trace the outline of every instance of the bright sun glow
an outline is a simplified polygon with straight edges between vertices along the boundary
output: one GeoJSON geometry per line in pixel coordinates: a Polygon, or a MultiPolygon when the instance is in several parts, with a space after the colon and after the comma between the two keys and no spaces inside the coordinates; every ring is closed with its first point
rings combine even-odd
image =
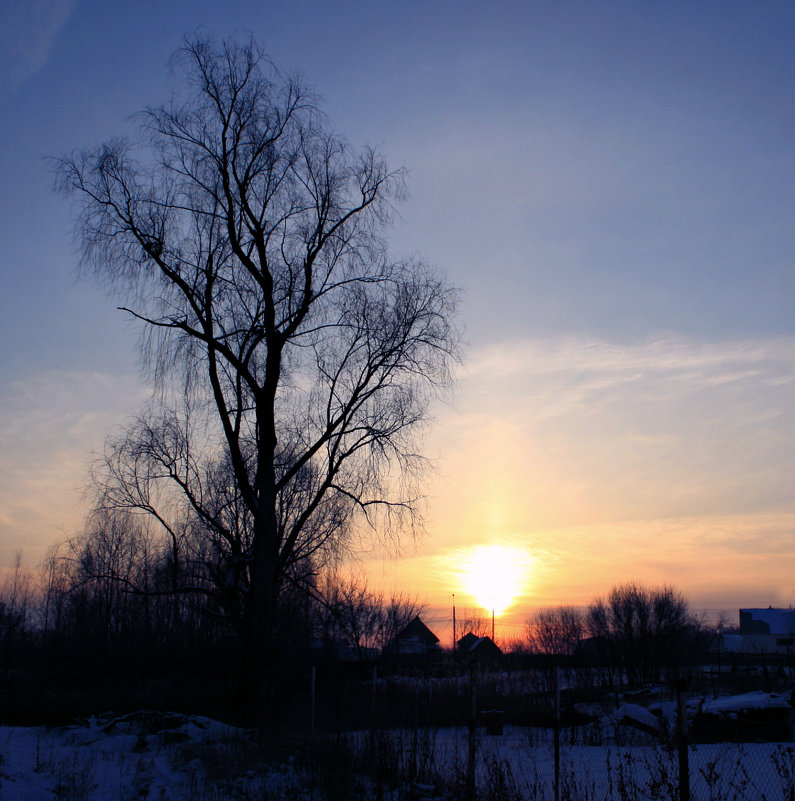
{"type": "Polygon", "coordinates": [[[489,546],[478,546],[472,549],[463,557],[460,567],[465,590],[472,595],[483,608],[498,615],[507,610],[524,590],[529,578],[530,558],[526,552],[518,549],[495,545],[489,546]]]}

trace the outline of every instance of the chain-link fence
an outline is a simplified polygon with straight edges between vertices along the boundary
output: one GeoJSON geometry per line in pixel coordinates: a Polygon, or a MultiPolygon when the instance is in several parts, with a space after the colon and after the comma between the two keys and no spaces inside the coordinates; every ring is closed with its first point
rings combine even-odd
{"type": "MultiPolygon", "coordinates": [[[[587,693],[573,688],[564,675],[548,670],[491,670],[438,666],[388,671],[383,668],[319,678],[311,704],[315,731],[347,739],[363,767],[379,782],[411,782],[423,789],[424,797],[469,797],[494,801],[669,801],[795,801],[795,750],[790,733],[791,708],[788,695],[762,691],[737,697],[736,705],[723,702],[723,714],[704,723],[705,700],[711,697],[697,684],[686,692],[670,683],[632,693],[592,686],[587,693]],[[757,715],[745,714],[743,704],[752,706],[757,715]]],[[[784,675],[778,691],[792,682],[784,675]]]]}
{"type": "Polygon", "coordinates": [[[719,743],[688,746],[689,768],[687,784],[680,784],[678,751],[662,745],[562,745],[556,761],[552,731],[507,727],[501,735],[485,734],[485,728],[478,728],[473,736],[466,727],[438,729],[426,728],[377,731],[374,736],[361,731],[351,739],[357,753],[378,779],[409,781],[427,788],[460,788],[459,797],[466,797],[468,787],[473,797],[493,801],[603,801],[677,801],[688,798],[697,801],[793,801],[795,797],[795,750],[789,743],[719,743]]]}

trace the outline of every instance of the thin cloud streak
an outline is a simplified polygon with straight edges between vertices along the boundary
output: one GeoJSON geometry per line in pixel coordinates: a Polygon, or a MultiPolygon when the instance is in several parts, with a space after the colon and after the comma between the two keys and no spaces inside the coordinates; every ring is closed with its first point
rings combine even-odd
{"type": "Polygon", "coordinates": [[[5,90],[15,91],[46,65],[50,52],[63,28],[76,7],[76,0],[7,0],[0,10],[0,60],[0,70],[5,90]]]}
{"type": "Polygon", "coordinates": [[[524,609],[561,603],[584,603],[616,582],[632,580],[677,584],[699,607],[710,604],[731,607],[768,597],[767,604],[792,602],[795,586],[789,579],[795,566],[795,503],[790,482],[795,468],[795,381],[795,338],[707,343],[672,337],[631,344],[572,337],[522,340],[474,351],[464,369],[454,407],[442,413],[428,444],[438,456],[439,473],[429,492],[433,495],[428,538],[415,557],[388,569],[414,588],[426,587],[433,605],[454,591],[456,553],[481,543],[525,549],[534,561],[533,581],[521,603],[524,609]]]}
{"type": "Polygon", "coordinates": [[[71,372],[63,370],[40,374],[27,380],[13,382],[0,397],[0,565],[7,563],[16,550],[23,549],[33,563],[37,561],[47,546],[81,524],[84,511],[82,499],[91,452],[100,448],[105,438],[142,404],[148,392],[132,377],[93,372],[71,372]]]}
{"type": "MultiPolygon", "coordinates": [[[[486,346],[470,354],[461,380],[519,375],[526,375],[578,371],[586,374],[645,370],[664,371],[689,377],[705,370],[720,368],[724,370],[729,366],[752,366],[755,373],[764,364],[782,364],[795,365],[795,338],[787,337],[772,339],[720,342],[695,342],[673,336],[657,338],[642,342],[624,344],[572,336],[526,339],[486,346]]],[[[786,381],[793,381],[793,375],[786,375],[786,381]]]]}

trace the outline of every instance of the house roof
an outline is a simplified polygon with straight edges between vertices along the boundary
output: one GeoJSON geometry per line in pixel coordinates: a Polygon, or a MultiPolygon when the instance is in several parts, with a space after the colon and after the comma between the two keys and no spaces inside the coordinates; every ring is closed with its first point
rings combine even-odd
{"type": "Polygon", "coordinates": [[[458,651],[460,656],[468,656],[482,658],[491,658],[501,656],[503,651],[488,636],[478,637],[471,632],[463,636],[458,642],[458,651]]]}
{"type": "Polygon", "coordinates": [[[408,624],[396,635],[396,639],[418,638],[431,644],[439,643],[439,639],[421,620],[418,614],[412,621],[408,624]]]}

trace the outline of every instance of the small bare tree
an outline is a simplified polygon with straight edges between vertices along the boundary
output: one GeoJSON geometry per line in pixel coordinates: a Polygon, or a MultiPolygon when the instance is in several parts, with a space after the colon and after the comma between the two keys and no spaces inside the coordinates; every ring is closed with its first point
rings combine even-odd
{"type": "Polygon", "coordinates": [[[465,608],[459,615],[458,622],[458,629],[461,636],[471,633],[477,637],[491,636],[492,632],[492,616],[482,609],[469,609],[465,608]]]}
{"type": "Polygon", "coordinates": [[[577,651],[578,647],[584,636],[585,621],[583,612],[575,607],[567,606],[560,606],[555,608],[541,609],[535,611],[528,619],[526,625],[526,641],[532,653],[568,656],[573,656],[577,651]]]}
{"type": "Polygon", "coordinates": [[[72,602],[81,619],[77,624],[105,638],[109,646],[124,632],[145,622],[147,607],[146,591],[150,588],[154,557],[149,536],[139,520],[124,512],[112,514],[103,510],[94,512],[88,519],[83,534],[70,540],[67,544],[66,558],[70,564],[72,602]]]}
{"type": "Polygon", "coordinates": [[[39,613],[39,626],[45,638],[61,629],[63,619],[67,609],[69,593],[72,585],[72,579],[65,554],[68,544],[61,542],[49,547],[39,568],[39,578],[38,587],[40,596],[39,613]]]}
{"type": "MultiPolygon", "coordinates": [[[[417,484],[425,464],[416,446],[433,397],[448,385],[459,339],[451,322],[457,296],[441,276],[417,260],[390,260],[382,233],[394,202],[404,197],[403,172],[390,170],[374,150],[355,151],[331,131],[301,81],[283,77],[251,42],[216,45],[209,39],[192,38],[174,56],[192,91],[188,98],[143,111],[140,146],[120,138],[57,162],[58,185],[78,206],[77,234],[84,266],[121,295],[125,310],[143,325],[142,351],[158,382],[161,403],[172,389],[187,398],[193,419],[180,407],[162,406],[131,432],[132,444],[116,474],[114,445],[101,482],[120,487],[132,476],[151,485],[134,487],[131,500],[181,496],[194,531],[202,531],[228,555],[225,580],[237,586],[249,677],[256,690],[276,653],[272,637],[279,590],[304,555],[320,555],[339,547],[356,523],[416,525],[421,495],[417,484]],[[142,445],[145,464],[133,464],[142,445]]],[[[177,552],[181,535],[148,499],[141,510],[156,517],[177,552]]]]}
{"type": "Polygon", "coordinates": [[[17,550],[13,567],[6,577],[0,590],[0,656],[4,670],[8,671],[11,664],[13,654],[27,635],[33,606],[33,590],[29,573],[23,566],[22,553],[17,550]]]}

